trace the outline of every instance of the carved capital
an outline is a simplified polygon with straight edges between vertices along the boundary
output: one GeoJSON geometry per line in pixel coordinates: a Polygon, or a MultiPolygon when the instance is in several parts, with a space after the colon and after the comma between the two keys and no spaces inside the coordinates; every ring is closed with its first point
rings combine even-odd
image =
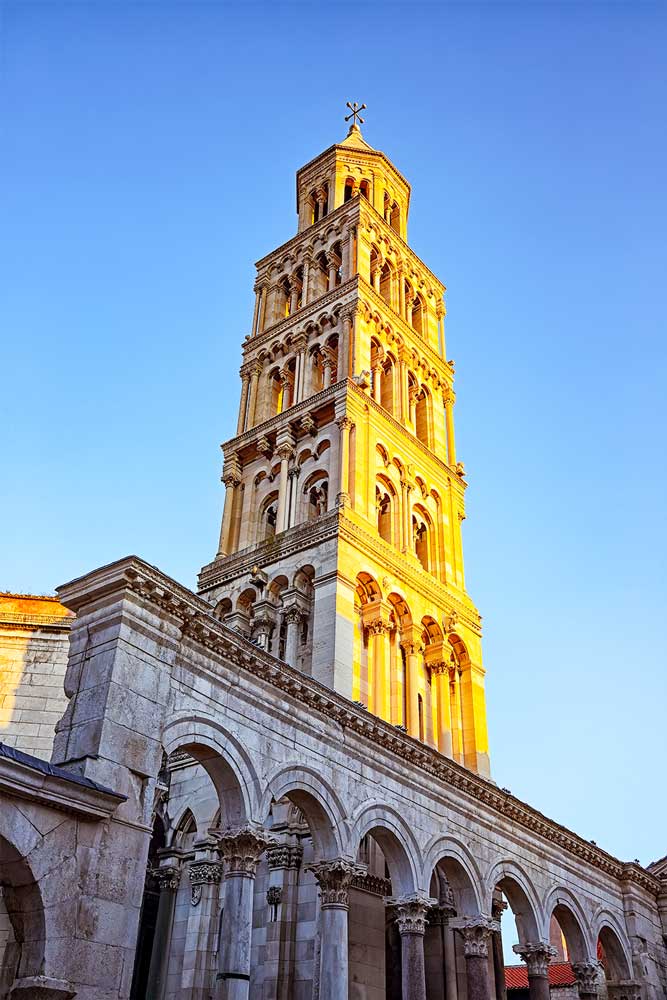
{"type": "Polygon", "coordinates": [[[293,605],[286,608],[283,612],[283,619],[289,624],[299,624],[305,616],[305,613],[303,609],[297,605],[293,605]]]}
{"type": "Polygon", "coordinates": [[[460,928],[463,937],[465,957],[488,957],[488,945],[491,934],[499,928],[498,922],[486,917],[481,916],[472,918],[463,921],[460,928]]]}
{"type": "Polygon", "coordinates": [[[166,865],[151,869],[150,873],[157,883],[160,891],[176,891],[179,885],[182,871],[181,867],[177,865],[166,865]]]}
{"type": "Polygon", "coordinates": [[[293,456],[294,452],[294,446],[286,442],[282,442],[276,449],[276,453],[281,460],[282,461],[287,461],[293,456]]]}
{"type": "Polygon", "coordinates": [[[533,943],[518,944],[513,946],[513,951],[525,962],[529,976],[537,976],[545,978],[548,976],[548,966],[552,960],[556,957],[557,951],[547,942],[537,942],[533,943]]]}
{"type": "Polygon", "coordinates": [[[492,918],[495,920],[500,921],[503,913],[508,909],[508,903],[501,899],[492,899],[492,918]]]}
{"type": "Polygon", "coordinates": [[[259,827],[247,825],[240,828],[224,831],[219,835],[220,850],[223,857],[225,878],[240,876],[254,878],[260,856],[268,847],[275,842],[266,831],[259,827]]]}
{"type": "Polygon", "coordinates": [[[418,894],[414,894],[396,898],[391,898],[390,902],[396,909],[396,918],[400,934],[424,935],[429,913],[435,901],[418,894]]]}
{"type": "Polygon", "coordinates": [[[576,962],[571,965],[577,979],[577,985],[580,996],[589,995],[597,997],[600,974],[600,963],[596,961],[594,962],[576,962]]]}
{"type": "Polygon", "coordinates": [[[346,416],[342,416],[337,418],[335,422],[342,434],[343,430],[348,430],[352,427],[352,422],[350,418],[346,416]]]}
{"type": "Polygon", "coordinates": [[[328,908],[347,909],[349,905],[349,888],[354,876],[361,871],[361,867],[344,858],[337,858],[316,863],[309,866],[307,870],[312,871],[319,885],[321,905],[322,909],[328,908]]]}
{"type": "Polygon", "coordinates": [[[221,881],[223,873],[223,866],[221,862],[205,861],[192,861],[188,869],[189,878],[192,885],[205,884],[216,884],[221,881]]]}

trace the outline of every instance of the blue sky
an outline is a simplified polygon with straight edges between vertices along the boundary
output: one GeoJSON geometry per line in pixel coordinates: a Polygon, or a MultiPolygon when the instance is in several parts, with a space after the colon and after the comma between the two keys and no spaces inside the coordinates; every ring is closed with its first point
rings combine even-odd
{"type": "Polygon", "coordinates": [[[388,154],[413,185],[409,238],[415,250],[448,287],[447,351],[457,369],[457,441],[470,481],[464,539],[468,587],[484,617],[492,766],[498,783],[622,858],[647,862],[667,852],[665,792],[665,343],[666,9],[649,4],[408,4],[45,3],[5,1],[1,9],[0,322],[2,341],[1,589],[40,592],[132,551],[190,586],[215,550],[223,498],[218,445],[235,429],[240,345],[253,317],[253,262],[295,234],[294,172],[344,133],[345,100],[367,103],[365,138],[388,154]]]}

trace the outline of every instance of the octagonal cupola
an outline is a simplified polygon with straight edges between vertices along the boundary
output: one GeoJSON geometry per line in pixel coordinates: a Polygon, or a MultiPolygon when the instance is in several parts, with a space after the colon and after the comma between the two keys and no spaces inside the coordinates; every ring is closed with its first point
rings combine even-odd
{"type": "Polygon", "coordinates": [[[410,194],[410,185],[384,154],[370,146],[363,137],[358,125],[352,124],[344,141],[332,146],[299,170],[296,177],[297,195],[298,232],[302,232],[354,197],[364,197],[403,240],[407,240],[407,222],[410,194]]]}

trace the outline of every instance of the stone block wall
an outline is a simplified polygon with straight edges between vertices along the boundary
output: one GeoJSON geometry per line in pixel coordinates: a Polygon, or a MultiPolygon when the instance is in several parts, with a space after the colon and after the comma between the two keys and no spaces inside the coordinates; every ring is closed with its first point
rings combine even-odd
{"type": "Polygon", "coordinates": [[[69,633],[73,616],[55,598],[0,594],[0,742],[47,760],[51,757],[56,722],[61,718],[67,705],[63,684],[69,649],[69,633]]]}

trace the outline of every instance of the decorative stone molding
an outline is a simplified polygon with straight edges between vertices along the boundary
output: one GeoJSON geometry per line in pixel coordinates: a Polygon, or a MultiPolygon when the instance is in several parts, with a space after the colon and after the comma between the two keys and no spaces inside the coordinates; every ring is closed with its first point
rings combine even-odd
{"type": "Polygon", "coordinates": [[[266,898],[268,906],[277,906],[282,902],[283,890],[281,886],[270,886],[266,893],[266,898]]]}
{"type": "Polygon", "coordinates": [[[551,946],[548,942],[518,944],[513,946],[513,951],[525,962],[529,976],[539,976],[544,978],[548,976],[548,966],[557,954],[556,949],[551,946]]]}
{"type": "Polygon", "coordinates": [[[498,922],[486,917],[480,916],[463,920],[459,927],[463,937],[465,957],[488,957],[488,945],[492,932],[499,930],[498,922]]]}
{"type": "Polygon", "coordinates": [[[303,848],[299,845],[288,845],[277,844],[267,847],[267,859],[269,870],[282,869],[298,869],[301,865],[303,857],[303,848]]]}
{"type": "Polygon", "coordinates": [[[355,874],[352,880],[352,887],[384,898],[390,895],[391,891],[391,880],[365,872],[363,873],[355,874]]]}
{"type": "Polygon", "coordinates": [[[264,829],[249,825],[237,829],[224,831],[219,836],[220,849],[224,862],[224,872],[225,878],[240,876],[254,878],[260,856],[267,848],[275,842],[264,829]]]}
{"type": "Polygon", "coordinates": [[[176,891],[179,885],[181,876],[181,867],[176,865],[166,865],[150,869],[150,875],[156,882],[160,891],[176,891]]]}
{"type": "Polygon", "coordinates": [[[600,974],[600,963],[596,961],[594,962],[576,962],[572,964],[572,968],[575,974],[577,981],[577,985],[580,997],[590,996],[597,997],[600,974]]]}
{"type": "Polygon", "coordinates": [[[336,858],[329,860],[321,861],[308,866],[307,870],[312,872],[318,882],[320,893],[321,908],[347,909],[349,905],[349,888],[355,875],[361,871],[359,866],[345,858],[336,858]]]}
{"type": "Polygon", "coordinates": [[[385,905],[392,908],[395,912],[397,924],[401,935],[407,934],[424,935],[430,910],[437,901],[419,893],[415,893],[399,897],[385,897],[385,905]]]}
{"type": "Polygon", "coordinates": [[[191,884],[191,904],[194,906],[198,905],[202,896],[202,886],[209,884],[217,884],[221,881],[223,873],[223,866],[221,862],[203,861],[194,861],[190,863],[188,870],[189,879],[191,884]]]}

